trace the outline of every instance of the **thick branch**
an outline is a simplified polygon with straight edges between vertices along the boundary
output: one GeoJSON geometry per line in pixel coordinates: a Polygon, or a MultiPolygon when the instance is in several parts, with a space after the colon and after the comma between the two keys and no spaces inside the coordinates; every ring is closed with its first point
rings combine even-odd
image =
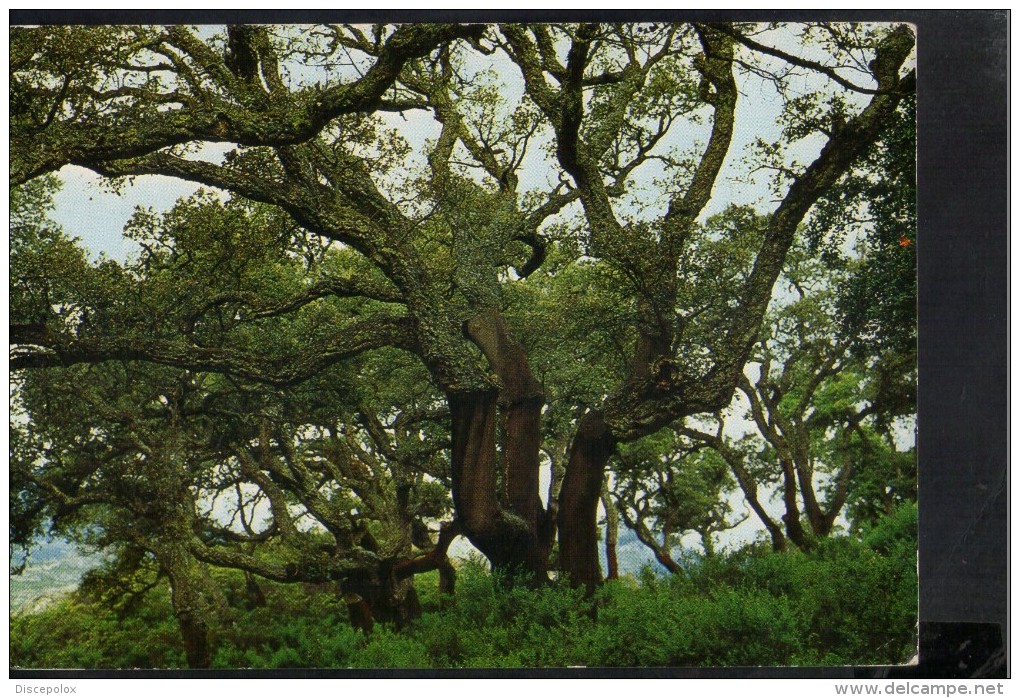
{"type": "Polygon", "coordinates": [[[370,279],[363,276],[355,278],[329,278],[316,282],[300,293],[286,300],[273,304],[264,304],[257,294],[241,291],[220,293],[207,300],[197,309],[188,314],[188,319],[192,322],[214,308],[227,304],[237,303],[247,306],[248,310],[244,315],[244,319],[263,319],[279,316],[291,312],[320,299],[332,296],[341,297],[364,297],[385,302],[400,303],[403,297],[397,290],[383,283],[377,283],[370,279]]]}
{"type": "Polygon", "coordinates": [[[343,327],[343,333],[310,348],[306,352],[276,360],[250,351],[204,347],[150,337],[55,338],[51,344],[40,346],[31,338],[20,338],[12,325],[11,343],[18,348],[11,354],[10,369],[15,370],[123,360],[138,360],[193,370],[229,374],[257,382],[282,386],[291,385],[307,380],[329,366],[369,350],[388,346],[414,350],[410,321],[405,318],[377,317],[343,327]]]}
{"type": "Polygon", "coordinates": [[[631,517],[624,506],[620,511],[626,526],[633,531],[644,545],[652,551],[657,561],[661,564],[671,573],[677,575],[683,574],[683,569],[672,557],[668,549],[663,545],[659,543],[640,517],[631,517]]]}
{"type": "Polygon", "coordinates": [[[455,520],[441,524],[437,543],[433,549],[419,556],[397,562],[393,569],[397,581],[402,580],[414,575],[450,566],[452,570],[448,557],[448,551],[451,544],[461,532],[459,523],[455,520]]]}
{"type": "MultiPolygon", "coordinates": [[[[441,44],[460,38],[480,38],[484,25],[436,24],[423,23],[398,27],[378,50],[375,64],[359,80],[320,91],[304,91],[286,99],[267,100],[263,109],[254,109],[209,92],[202,95],[201,106],[157,113],[132,104],[124,108],[124,124],[59,121],[42,132],[31,133],[16,126],[12,134],[11,186],[19,184],[71,162],[100,162],[141,156],[167,147],[192,141],[229,142],[252,146],[273,146],[306,141],[320,131],[329,121],[343,114],[373,111],[393,84],[408,60],[426,55],[441,44]]],[[[252,92],[239,86],[237,76],[229,70],[223,59],[187,30],[174,27],[167,38],[190,57],[203,73],[213,78],[220,89],[245,102],[252,92]]],[[[263,53],[263,71],[271,71],[269,54],[263,53]]],[[[265,74],[267,83],[274,84],[273,75],[265,74]]]]}
{"type": "Polygon", "coordinates": [[[336,558],[319,558],[304,560],[298,563],[275,564],[249,554],[226,548],[207,545],[194,537],[188,544],[189,551],[199,560],[220,567],[236,569],[252,573],[267,579],[284,583],[299,582],[317,583],[342,580],[354,573],[364,570],[365,565],[353,561],[336,558]]]}
{"type": "Polygon", "coordinates": [[[864,94],[882,94],[884,90],[864,87],[844,78],[832,67],[794,55],[771,46],[763,44],[741,33],[728,24],[722,23],[714,23],[709,26],[716,31],[727,35],[746,47],[752,50],[781,59],[791,64],[820,73],[828,77],[841,86],[852,91],[864,94]]]}
{"type": "Polygon", "coordinates": [[[856,159],[876,141],[889,122],[911,82],[907,79],[901,80],[897,72],[913,47],[914,37],[908,27],[902,26],[892,32],[880,45],[872,62],[882,93],[876,95],[862,112],[833,134],[816,159],[792,184],[783,200],[769,219],[764,239],[742,293],[741,311],[729,326],[717,372],[738,372],[745,361],[770,298],[775,281],[782,269],[788,249],[792,243],[798,226],[815,202],[845,174],[856,159]]]}
{"type": "Polygon", "coordinates": [[[729,315],[721,337],[713,348],[716,363],[706,374],[699,376],[682,376],[670,390],[658,393],[630,395],[607,410],[607,418],[617,439],[626,440],[649,434],[680,417],[701,412],[715,412],[728,404],[756,338],[776,281],[783,267],[798,226],[815,202],[843,176],[857,159],[880,137],[905,94],[914,88],[912,74],[900,79],[898,70],[913,48],[914,36],[907,27],[901,25],[881,43],[871,64],[883,93],[874,96],[866,108],[832,136],[817,158],[794,182],[769,220],[763,242],[756,255],[752,270],[743,286],[737,308],[729,315]]]}

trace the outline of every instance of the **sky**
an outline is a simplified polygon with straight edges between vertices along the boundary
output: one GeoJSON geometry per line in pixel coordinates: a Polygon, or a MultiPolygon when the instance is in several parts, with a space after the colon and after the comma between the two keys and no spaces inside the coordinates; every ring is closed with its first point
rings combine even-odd
{"type": "MultiPolygon", "coordinates": [[[[142,176],[113,191],[94,173],[80,167],[68,166],[58,172],[64,186],[56,196],[53,218],[70,234],[79,238],[94,257],[103,255],[122,262],[136,251],[135,243],[122,236],[123,228],[138,207],[167,211],[179,198],[190,196],[199,189],[198,185],[166,177],[142,176]]],[[[732,203],[754,205],[766,211],[771,205],[766,173],[751,174],[743,155],[756,139],[779,140],[782,101],[770,83],[756,76],[738,73],[739,96],[732,145],[712,199],[702,217],[717,213],[732,203]]],[[[387,123],[400,131],[418,155],[415,165],[424,166],[424,158],[420,155],[427,140],[438,135],[438,126],[426,112],[413,112],[405,116],[385,115],[387,123]]],[[[555,176],[540,138],[520,172],[522,189],[547,188],[555,176]]],[[[498,53],[485,61],[506,84],[501,92],[512,109],[522,90],[519,74],[508,58],[498,53]]],[[[680,123],[661,145],[660,149],[703,144],[708,134],[708,125],[688,121],[680,123]]],[[[720,543],[743,543],[762,532],[762,525],[752,514],[741,526],[726,533],[720,543]]],[[[822,143],[821,138],[808,138],[792,147],[790,153],[797,162],[808,163],[816,155],[822,143]]],[[[777,29],[761,39],[786,50],[799,51],[791,35],[777,29]]],[[[196,157],[215,161],[229,149],[221,145],[209,145],[200,150],[196,157]]],[[[822,78],[806,76],[794,80],[794,86],[804,90],[814,89],[822,78]]],[[[635,187],[649,186],[656,172],[652,169],[635,175],[635,187]]],[[[746,420],[731,419],[730,435],[741,435],[751,427],[746,420]]],[[[294,80],[311,81],[318,79],[314,70],[298,69],[293,74],[294,80]]],[[[740,496],[734,495],[732,506],[738,516],[748,509],[740,496]]],[[[765,506],[775,515],[781,511],[781,502],[765,500],[765,506]]],[[[548,468],[543,468],[543,491],[548,480],[548,468]]],[[[201,31],[205,36],[214,33],[216,28],[206,27],[201,31]]],[[[908,428],[903,438],[912,441],[912,429],[908,428]]],[[[684,542],[696,545],[693,537],[684,542]]]]}

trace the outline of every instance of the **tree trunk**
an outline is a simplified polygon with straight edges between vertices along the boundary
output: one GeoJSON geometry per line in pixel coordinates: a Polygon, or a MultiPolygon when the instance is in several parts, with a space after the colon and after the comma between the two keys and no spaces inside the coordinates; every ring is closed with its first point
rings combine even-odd
{"type": "Polygon", "coordinates": [[[712,532],[707,530],[700,533],[700,534],[704,551],[705,558],[714,558],[716,554],[714,543],[712,536],[712,532]]]}
{"type": "Polygon", "coordinates": [[[619,522],[619,517],[608,488],[608,484],[604,478],[601,495],[601,501],[606,513],[605,519],[606,523],[606,532],[605,549],[607,564],[607,580],[619,579],[619,569],[617,553],[617,549],[619,522]]]}
{"type": "Polygon", "coordinates": [[[513,575],[530,573],[536,583],[546,579],[547,561],[541,553],[536,527],[531,527],[525,518],[500,508],[497,496],[496,450],[495,443],[497,404],[496,394],[476,392],[448,395],[452,421],[452,444],[451,473],[453,502],[464,534],[489,560],[494,570],[513,575]]]}
{"type": "Polygon", "coordinates": [[[245,571],[245,607],[249,610],[266,606],[266,599],[264,593],[251,572],[245,571]]]}
{"type": "Polygon", "coordinates": [[[770,535],[773,551],[778,552],[784,552],[787,548],[786,539],[781,530],[770,518],[766,527],[770,535]]]}
{"type": "Polygon", "coordinates": [[[826,525],[826,515],[818,501],[812,479],[813,468],[808,448],[808,436],[805,429],[800,425],[796,425],[793,449],[793,460],[808,522],[814,537],[823,537],[827,535],[830,527],[826,525]]]}
{"type": "Polygon", "coordinates": [[[377,569],[359,571],[343,580],[342,589],[346,598],[352,625],[366,633],[370,633],[375,622],[392,623],[399,629],[421,615],[421,608],[411,575],[402,575],[397,572],[398,565],[389,562],[381,564],[377,569]]]}
{"type": "Polygon", "coordinates": [[[186,659],[189,668],[209,668],[211,661],[211,651],[208,638],[209,626],[207,615],[207,603],[202,590],[208,582],[200,567],[200,563],[192,557],[189,551],[182,546],[174,546],[157,551],[157,556],[170,581],[171,589],[171,601],[183,640],[186,659]]]}
{"type": "Polygon", "coordinates": [[[452,419],[452,470],[454,504],[465,535],[492,563],[494,569],[513,575],[526,574],[535,584],[547,581],[548,556],[542,544],[539,529],[543,523],[539,493],[539,455],[541,443],[541,411],[544,400],[541,385],[533,376],[524,350],[509,333],[498,310],[487,308],[465,323],[464,332],[481,350],[502,384],[498,394],[479,392],[448,395],[452,419]],[[497,416],[503,421],[503,507],[498,496],[496,433],[497,416]]]}
{"type": "Polygon", "coordinates": [[[510,334],[501,315],[494,309],[488,309],[480,312],[465,324],[465,333],[481,350],[502,383],[498,398],[502,413],[504,432],[503,454],[505,475],[504,484],[505,499],[511,511],[528,522],[530,528],[537,525],[541,503],[538,493],[541,438],[541,411],[544,400],[542,386],[533,375],[524,349],[510,334]]]}
{"type": "Polygon", "coordinates": [[[366,635],[370,635],[374,627],[373,613],[370,605],[365,599],[355,595],[347,597],[346,602],[351,626],[366,635]]]}
{"type": "Polygon", "coordinates": [[[551,556],[556,539],[558,521],[559,501],[565,470],[564,461],[568,451],[569,440],[562,443],[558,441],[548,453],[550,461],[550,480],[547,493],[547,507],[541,518],[539,528],[539,541],[543,556],[548,560],[551,556]]]}
{"type": "Polygon", "coordinates": [[[606,463],[613,452],[615,442],[601,412],[589,412],[581,418],[572,446],[561,491],[559,510],[559,534],[561,566],[573,586],[584,586],[591,592],[602,579],[598,553],[597,510],[606,463]]]}
{"type": "Polygon", "coordinates": [[[178,622],[183,638],[186,658],[189,668],[196,669],[208,669],[211,661],[208,639],[208,626],[204,619],[197,613],[184,612],[178,614],[178,622]]]}
{"type": "Polygon", "coordinates": [[[668,548],[669,534],[664,532],[662,545],[657,541],[652,533],[646,526],[641,518],[632,519],[625,515],[625,521],[628,527],[636,534],[638,538],[648,549],[652,551],[656,560],[671,573],[677,575],[683,574],[684,570],[671,556],[668,548]]]}
{"type": "Polygon", "coordinates": [[[782,464],[784,475],[783,494],[785,510],[783,517],[788,539],[802,550],[808,550],[811,546],[808,536],[802,525],[800,511],[797,499],[798,489],[795,471],[793,464],[784,460],[782,464]]]}
{"type": "Polygon", "coordinates": [[[482,393],[448,395],[452,425],[451,443],[452,447],[451,464],[452,496],[458,518],[467,537],[484,553],[495,536],[500,512],[496,495],[495,431],[496,423],[496,395],[482,393]]]}

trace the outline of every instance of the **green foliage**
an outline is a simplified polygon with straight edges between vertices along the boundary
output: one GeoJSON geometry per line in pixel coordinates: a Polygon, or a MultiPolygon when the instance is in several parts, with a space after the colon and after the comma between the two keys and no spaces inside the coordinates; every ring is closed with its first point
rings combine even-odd
{"type": "MultiPolygon", "coordinates": [[[[906,505],[868,530],[863,541],[845,537],[822,540],[812,552],[777,553],[754,546],[692,565],[686,576],[659,577],[652,571],[605,584],[592,599],[560,582],[535,590],[489,575],[479,563],[465,563],[459,571],[456,596],[439,597],[434,572],[416,579],[425,614],[401,630],[379,625],[367,636],[351,628],[345,607],[332,586],[281,585],[261,581],[267,605],[255,608],[245,607],[243,576],[226,570],[215,574],[229,604],[212,633],[215,668],[354,667],[489,667],[842,665],[902,663],[915,653],[917,610],[916,545],[916,505],[906,505]]],[[[183,655],[164,587],[158,587],[128,614],[119,616],[102,606],[72,597],[38,613],[12,617],[11,663],[27,667],[182,666],[183,655]]]]}
{"type": "Polygon", "coordinates": [[[624,666],[680,666],[775,665],[799,663],[798,650],[805,639],[800,631],[802,623],[789,599],[753,589],[720,587],[695,595],[690,594],[687,588],[671,579],[661,579],[636,591],[619,585],[608,586],[603,595],[608,604],[601,610],[593,642],[593,663],[597,665],[624,666]]]}
{"type": "Polygon", "coordinates": [[[182,668],[186,665],[176,621],[171,608],[168,589],[163,588],[148,595],[144,603],[129,615],[124,616],[99,603],[84,603],[72,594],[38,613],[11,616],[10,662],[12,667],[38,668],[182,668]]]}
{"type": "Polygon", "coordinates": [[[456,599],[445,612],[424,615],[410,630],[427,649],[433,666],[492,667],[566,666],[588,663],[588,649],[583,639],[595,624],[589,614],[593,606],[584,599],[583,591],[559,583],[536,591],[519,584],[510,586],[504,580],[487,575],[478,565],[468,565],[460,570],[456,599]]]}
{"type": "MultiPolygon", "coordinates": [[[[349,625],[345,606],[331,593],[295,585],[281,585],[262,583],[267,601],[266,606],[247,609],[236,604],[229,609],[227,622],[215,630],[212,668],[346,667],[354,665],[363,637],[349,625]]],[[[233,572],[219,575],[226,584],[225,592],[229,600],[242,598],[243,580],[233,572]]]]}
{"type": "Polygon", "coordinates": [[[892,514],[879,520],[867,530],[864,539],[866,544],[878,552],[891,558],[898,558],[910,561],[916,555],[916,541],[918,521],[918,507],[916,502],[907,502],[896,508],[892,514]]]}
{"type": "Polygon", "coordinates": [[[53,198],[61,183],[52,175],[11,189],[9,226],[10,254],[9,278],[10,284],[10,322],[43,324],[49,321],[51,327],[74,322],[75,315],[83,306],[83,299],[95,297],[109,268],[108,264],[89,265],[86,252],[49,219],[53,206],[53,198]]]}
{"type": "Polygon", "coordinates": [[[618,448],[613,493],[627,527],[638,529],[643,527],[662,539],[661,550],[667,553],[677,545],[687,532],[696,532],[701,535],[706,555],[713,555],[712,534],[732,527],[740,521],[733,519],[728,494],[736,487],[728,465],[716,451],[691,444],[672,429],[664,429],[657,433],[618,448]]]}
{"type": "Polygon", "coordinates": [[[842,334],[853,340],[859,353],[886,349],[908,353],[916,351],[917,278],[916,273],[917,217],[916,164],[916,98],[912,96],[903,101],[887,134],[864,159],[859,170],[822,198],[807,230],[813,249],[822,252],[823,259],[829,264],[848,267],[850,273],[848,281],[841,289],[838,307],[842,334]],[[859,244],[865,255],[851,264],[836,252],[851,233],[860,230],[860,218],[870,222],[859,244]]]}
{"type": "Polygon", "coordinates": [[[531,276],[526,284],[509,285],[504,290],[507,318],[528,353],[532,370],[546,388],[551,430],[562,429],[562,422],[576,417],[575,406],[597,400],[607,385],[624,374],[628,344],[632,341],[633,302],[626,292],[627,278],[608,264],[595,262],[566,242],[553,245],[544,268],[531,276]]]}
{"type": "Polygon", "coordinates": [[[913,548],[898,550],[899,556],[884,556],[851,538],[824,540],[813,553],[777,553],[748,549],[726,558],[706,559],[685,578],[646,579],[639,590],[609,584],[602,593],[610,599],[599,615],[595,662],[630,665],[829,665],[903,662],[914,653],[917,610],[916,575],[913,548]]]}

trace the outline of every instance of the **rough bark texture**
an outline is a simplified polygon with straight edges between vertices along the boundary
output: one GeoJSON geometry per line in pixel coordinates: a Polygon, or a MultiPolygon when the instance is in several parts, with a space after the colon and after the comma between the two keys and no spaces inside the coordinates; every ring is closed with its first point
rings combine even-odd
{"type": "Polygon", "coordinates": [[[200,565],[184,546],[178,543],[168,542],[166,546],[159,549],[157,555],[163,569],[169,578],[171,589],[171,601],[183,641],[187,664],[191,668],[209,668],[211,660],[211,649],[209,639],[210,622],[208,616],[208,605],[203,593],[210,582],[202,571],[200,565]]]}
{"type": "Polygon", "coordinates": [[[613,580],[619,578],[619,565],[617,553],[617,548],[619,528],[619,516],[608,488],[608,483],[604,481],[600,498],[605,512],[606,529],[605,548],[607,563],[607,580],[613,580]]]}
{"type": "MultiPolygon", "coordinates": [[[[153,93],[151,105],[138,100],[123,103],[124,94],[111,93],[105,106],[110,112],[103,120],[51,119],[43,130],[33,123],[15,123],[10,136],[19,153],[11,156],[11,186],[18,184],[72,162],[91,162],[137,157],[166,147],[198,140],[231,141],[247,145],[278,145],[303,142],[315,136],[330,120],[342,114],[371,112],[382,106],[384,93],[393,86],[405,62],[428,53],[441,44],[459,37],[480,37],[484,25],[418,24],[397,29],[376,51],[376,61],[358,80],[321,91],[288,92],[281,81],[275,55],[267,49],[268,40],[261,45],[249,45],[261,37],[257,29],[244,38],[261,65],[249,67],[248,76],[260,71],[265,81],[245,80],[237,60],[241,37],[232,32],[231,51],[226,57],[218,55],[185,27],[171,27],[155,40],[159,49],[174,52],[185,58],[209,80],[196,99],[187,99],[185,109],[160,111],[158,93],[153,93]]],[[[54,41],[44,27],[18,29],[14,39],[28,45],[54,41]]],[[[54,93],[58,103],[70,95],[54,93]]],[[[96,66],[102,71],[114,67],[96,66]]]]}

